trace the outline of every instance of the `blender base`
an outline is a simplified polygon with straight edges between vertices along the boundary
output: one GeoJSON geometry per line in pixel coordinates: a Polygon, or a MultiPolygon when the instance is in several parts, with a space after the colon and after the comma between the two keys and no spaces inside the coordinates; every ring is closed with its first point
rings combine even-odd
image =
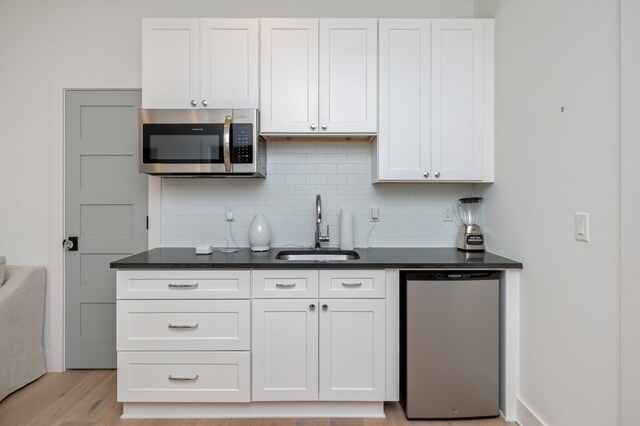
{"type": "Polygon", "coordinates": [[[458,250],[469,251],[484,251],[485,249],[484,238],[479,226],[477,225],[463,225],[458,235],[457,246],[458,250]]]}

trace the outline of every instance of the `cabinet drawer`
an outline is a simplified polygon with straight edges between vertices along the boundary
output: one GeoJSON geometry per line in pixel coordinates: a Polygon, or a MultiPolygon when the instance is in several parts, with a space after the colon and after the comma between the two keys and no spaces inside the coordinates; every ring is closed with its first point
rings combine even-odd
{"type": "Polygon", "coordinates": [[[250,402],[250,352],[118,352],[117,398],[118,402],[250,402]]]}
{"type": "Polygon", "coordinates": [[[117,350],[248,350],[250,346],[250,300],[161,300],[127,301],[119,300],[117,304],[117,350]]]}
{"type": "Polygon", "coordinates": [[[177,271],[173,270],[151,271],[121,271],[117,271],[117,299],[248,299],[250,295],[250,282],[251,272],[247,270],[229,271],[177,271]]]}
{"type": "Polygon", "coordinates": [[[320,297],[331,298],[385,298],[385,270],[320,270],[320,297]]]}
{"type": "Polygon", "coordinates": [[[318,297],[318,270],[253,270],[253,298],[309,298],[318,297]]]}

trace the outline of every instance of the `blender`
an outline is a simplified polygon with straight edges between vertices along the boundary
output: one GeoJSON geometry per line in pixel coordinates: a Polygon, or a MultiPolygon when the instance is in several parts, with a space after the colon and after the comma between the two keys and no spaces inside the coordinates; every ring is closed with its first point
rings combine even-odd
{"type": "Polygon", "coordinates": [[[457,204],[454,209],[456,216],[463,224],[459,233],[457,243],[457,248],[466,251],[481,251],[485,250],[484,239],[483,235],[478,224],[480,213],[480,209],[481,197],[468,196],[459,199],[457,204]]]}

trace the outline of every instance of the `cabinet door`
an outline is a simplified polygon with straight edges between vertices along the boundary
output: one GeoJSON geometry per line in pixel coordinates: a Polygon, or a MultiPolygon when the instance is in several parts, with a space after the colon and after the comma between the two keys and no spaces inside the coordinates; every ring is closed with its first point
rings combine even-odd
{"type": "Polygon", "coordinates": [[[207,101],[207,108],[241,108],[254,109],[258,108],[258,72],[259,24],[257,19],[200,19],[201,41],[201,98],[198,102],[207,101]]]}
{"type": "Polygon", "coordinates": [[[319,369],[320,391],[320,400],[329,401],[383,401],[385,397],[385,300],[375,300],[355,299],[349,300],[321,299],[320,324],[320,365],[319,369]]]}
{"type": "Polygon", "coordinates": [[[314,19],[261,19],[261,131],[275,133],[317,133],[318,107],[318,21],[314,19]]]}
{"type": "Polygon", "coordinates": [[[200,36],[198,19],[143,19],[142,28],[143,32],[142,53],[142,108],[192,108],[191,102],[200,99],[200,36]]]}
{"type": "Polygon", "coordinates": [[[252,401],[302,401],[318,399],[318,299],[271,299],[269,300],[253,300],[252,331],[253,335],[252,356],[252,401]]]}
{"type": "Polygon", "coordinates": [[[320,132],[335,133],[375,133],[377,129],[377,19],[325,19],[320,21],[320,47],[319,94],[320,132]]]}
{"type": "Polygon", "coordinates": [[[432,165],[433,175],[436,180],[483,180],[484,96],[484,20],[432,20],[432,165]]]}
{"type": "Polygon", "coordinates": [[[389,19],[391,20],[380,20],[379,37],[380,71],[379,116],[379,134],[377,140],[378,181],[420,181],[427,180],[430,174],[431,126],[430,86],[431,82],[430,20],[389,19]]]}

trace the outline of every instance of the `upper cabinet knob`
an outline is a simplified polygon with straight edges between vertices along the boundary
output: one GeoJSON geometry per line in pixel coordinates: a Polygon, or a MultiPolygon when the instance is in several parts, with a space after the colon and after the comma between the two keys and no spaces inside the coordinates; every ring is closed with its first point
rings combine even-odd
{"type": "Polygon", "coordinates": [[[425,174],[423,174],[425,178],[428,178],[429,176],[429,172],[427,171],[425,172],[423,173],[425,174]]]}
{"type": "Polygon", "coordinates": [[[191,105],[192,107],[196,107],[197,105],[197,101],[195,100],[191,100],[191,105]]]}
{"type": "Polygon", "coordinates": [[[207,100],[203,100],[202,102],[202,106],[206,107],[207,105],[208,107],[208,102],[207,100]]]}
{"type": "Polygon", "coordinates": [[[322,124],[321,127],[324,131],[325,130],[327,129],[327,125],[326,124],[322,124]]]}
{"type": "Polygon", "coordinates": [[[315,130],[317,126],[316,125],[315,123],[312,123],[310,126],[311,129],[314,130],[315,130]]]}
{"type": "Polygon", "coordinates": [[[439,178],[441,175],[439,171],[437,172],[433,175],[437,178],[439,178]]]}

